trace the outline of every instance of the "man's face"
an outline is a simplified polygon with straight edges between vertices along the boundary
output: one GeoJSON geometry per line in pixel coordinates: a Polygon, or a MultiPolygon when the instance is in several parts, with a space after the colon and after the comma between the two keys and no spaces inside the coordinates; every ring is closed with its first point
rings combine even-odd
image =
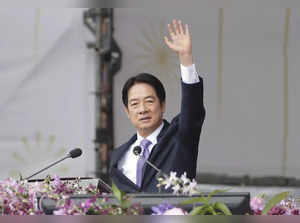
{"type": "Polygon", "coordinates": [[[159,127],[162,122],[163,113],[165,112],[165,101],[161,104],[154,89],[151,85],[144,83],[136,83],[129,89],[128,94],[128,106],[125,110],[130,121],[136,128],[139,133],[142,137],[146,137],[152,133],[157,127],[159,127]]]}

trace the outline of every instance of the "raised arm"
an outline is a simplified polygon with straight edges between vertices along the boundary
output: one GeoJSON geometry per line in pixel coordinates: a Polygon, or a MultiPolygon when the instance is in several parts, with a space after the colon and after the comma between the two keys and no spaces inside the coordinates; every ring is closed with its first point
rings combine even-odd
{"type": "Polygon", "coordinates": [[[205,111],[203,103],[203,82],[201,77],[199,77],[195,69],[195,66],[190,66],[194,64],[192,54],[192,46],[191,37],[188,25],[185,25],[185,29],[184,29],[181,21],[173,20],[173,24],[168,24],[169,38],[165,36],[164,38],[166,43],[170,49],[177,53],[181,64],[186,68],[181,69],[182,81],[182,91],[181,108],[179,120],[179,137],[182,142],[185,146],[185,148],[189,148],[197,149],[201,130],[205,115],[205,111]]]}

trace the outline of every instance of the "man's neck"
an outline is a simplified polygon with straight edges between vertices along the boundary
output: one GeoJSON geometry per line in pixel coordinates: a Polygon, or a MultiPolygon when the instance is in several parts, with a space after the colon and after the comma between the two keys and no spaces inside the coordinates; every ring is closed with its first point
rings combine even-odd
{"type": "Polygon", "coordinates": [[[143,138],[155,138],[155,140],[161,131],[164,125],[164,124],[163,120],[160,125],[153,131],[150,133],[146,134],[142,134],[139,132],[137,132],[137,136],[143,138]]]}

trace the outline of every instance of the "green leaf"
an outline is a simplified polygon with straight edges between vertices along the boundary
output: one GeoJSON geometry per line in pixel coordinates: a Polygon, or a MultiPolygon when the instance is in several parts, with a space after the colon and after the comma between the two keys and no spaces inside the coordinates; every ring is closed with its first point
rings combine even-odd
{"type": "Polygon", "coordinates": [[[114,183],[113,181],[112,183],[112,187],[113,193],[116,199],[121,203],[122,201],[122,193],[114,183]]]}
{"type": "Polygon", "coordinates": [[[223,214],[228,215],[232,215],[232,214],[230,210],[227,206],[226,204],[220,202],[216,202],[214,205],[214,209],[216,210],[220,210],[223,214]]]}
{"type": "Polygon", "coordinates": [[[122,198],[121,207],[122,208],[123,208],[127,209],[131,204],[131,202],[128,196],[127,197],[125,193],[124,193],[122,198]]]}
{"type": "Polygon", "coordinates": [[[208,208],[208,212],[212,214],[213,215],[217,215],[217,212],[215,211],[213,206],[209,205],[208,208]]]}
{"type": "Polygon", "coordinates": [[[287,197],[289,192],[284,192],[280,193],[274,196],[270,199],[265,207],[262,212],[262,215],[266,215],[271,209],[273,207],[282,200],[283,200],[287,197]]]}
{"type": "Polygon", "coordinates": [[[51,182],[51,176],[49,175],[48,174],[44,180],[45,184],[49,185],[51,182]]]}
{"type": "Polygon", "coordinates": [[[203,203],[208,205],[209,204],[207,199],[205,197],[201,196],[202,197],[197,197],[193,198],[180,202],[180,205],[184,205],[198,203],[203,203]]]}
{"type": "Polygon", "coordinates": [[[205,214],[205,210],[206,206],[204,205],[203,206],[199,206],[194,208],[193,209],[189,214],[192,215],[204,215],[205,214]]]}
{"type": "Polygon", "coordinates": [[[200,214],[201,215],[209,215],[213,214],[214,210],[212,209],[211,205],[204,205],[204,206],[200,214]]]}
{"type": "Polygon", "coordinates": [[[19,173],[19,180],[22,181],[23,181],[23,177],[21,173],[19,173]]]}
{"type": "Polygon", "coordinates": [[[115,185],[113,181],[112,183],[112,187],[113,193],[117,200],[119,201],[121,209],[122,208],[128,208],[130,205],[130,201],[128,197],[127,197],[125,192],[118,189],[116,185],[115,185]]]}
{"type": "Polygon", "coordinates": [[[221,190],[217,189],[208,194],[207,199],[210,200],[210,198],[216,194],[223,193],[224,193],[230,190],[231,189],[227,189],[221,190]]]}

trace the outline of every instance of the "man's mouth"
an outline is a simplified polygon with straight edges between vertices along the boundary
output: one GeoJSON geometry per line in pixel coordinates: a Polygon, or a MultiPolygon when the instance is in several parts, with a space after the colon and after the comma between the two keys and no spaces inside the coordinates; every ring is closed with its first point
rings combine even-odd
{"type": "Polygon", "coordinates": [[[151,119],[151,117],[144,117],[139,119],[141,121],[147,121],[151,119]]]}

